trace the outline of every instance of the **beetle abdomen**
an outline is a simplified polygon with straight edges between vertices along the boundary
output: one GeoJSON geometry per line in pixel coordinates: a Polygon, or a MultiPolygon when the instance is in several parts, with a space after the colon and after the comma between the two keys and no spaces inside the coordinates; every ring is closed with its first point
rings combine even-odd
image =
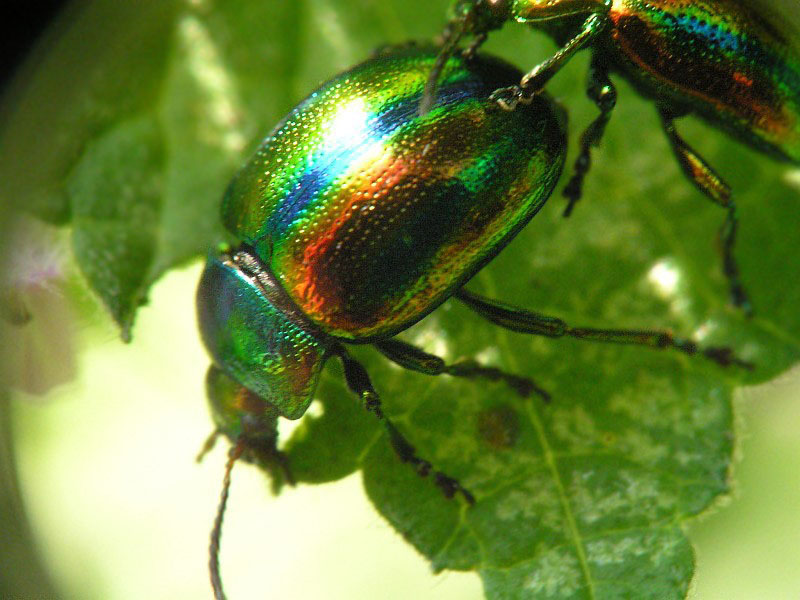
{"type": "Polygon", "coordinates": [[[611,10],[612,36],[625,73],[651,96],[667,98],[670,104],[692,110],[758,149],[787,160],[800,161],[800,54],[796,40],[776,24],[765,20],[757,10],[730,0],[711,0],[696,2],[677,0],[616,0],[611,10]]]}
{"type": "Polygon", "coordinates": [[[487,97],[497,88],[517,82],[521,73],[496,59],[451,59],[444,71],[434,108],[422,117],[417,110],[435,54],[417,49],[368,61],[324,84],[288,116],[231,184],[222,212],[228,228],[253,247],[304,315],[328,334],[352,340],[391,335],[425,316],[499,251],[539,209],[553,190],[563,165],[565,147],[564,114],[545,96],[512,113],[500,110],[487,97]]]}

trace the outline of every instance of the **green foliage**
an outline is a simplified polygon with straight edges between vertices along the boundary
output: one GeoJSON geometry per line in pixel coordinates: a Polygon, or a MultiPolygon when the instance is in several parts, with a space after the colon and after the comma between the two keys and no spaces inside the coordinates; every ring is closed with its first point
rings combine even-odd
{"type": "MultiPolygon", "coordinates": [[[[400,370],[366,348],[359,351],[391,417],[424,456],[465,485],[479,500],[475,506],[444,499],[437,488],[397,461],[379,427],[348,394],[337,366],[329,364],[318,392],[324,414],[306,418],[287,444],[295,475],[301,482],[328,482],[362,468],[367,492],[377,508],[437,568],[479,571],[489,598],[682,598],[693,573],[693,556],[682,525],[730,490],[729,473],[734,441],[731,395],[738,383],[766,381],[800,357],[800,288],[793,279],[800,265],[796,249],[798,185],[786,170],[698,122],[679,122],[679,129],[734,187],[741,218],[738,258],[757,313],[750,321],[729,307],[713,239],[725,214],[699,195],[681,175],[661,131],[653,107],[620,82],[619,105],[587,181],[585,197],[569,220],[561,218],[564,202],[557,194],[524,232],[468,285],[473,290],[590,327],[673,328],[706,344],[729,345],[757,366],[752,375],[672,352],[522,336],[488,325],[453,300],[402,336],[451,361],[470,356],[532,378],[553,395],[551,404],[518,396],[502,384],[429,377],[400,370]]],[[[115,2],[97,2],[74,15],[7,101],[16,103],[0,140],[0,183],[3,195],[41,218],[71,226],[74,253],[87,280],[127,335],[150,285],[167,269],[200,256],[225,236],[218,223],[218,202],[233,171],[284,113],[321,80],[362,59],[377,45],[433,36],[440,29],[447,1],[390,1],[260,2],[243,0],[216,4],[161,2],[131,8],[115,2]]],[[[583,97],[584,56],[556,76],[550,89],[569,108],[573,157],[575,138],[597,112],[583,97]]],[[[553,50],[550,43],[520,27],[509,27],[486,46],[523,67],[535,64],[553,50]]]]}

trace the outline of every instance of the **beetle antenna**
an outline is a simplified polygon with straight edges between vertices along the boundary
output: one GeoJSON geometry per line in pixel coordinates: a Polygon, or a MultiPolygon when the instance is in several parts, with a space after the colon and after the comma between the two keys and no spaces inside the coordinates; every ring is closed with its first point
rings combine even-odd
{"type": "Polygon", "coordinates": [[[220,499],[211,535],[211,539],[209,547],[209,565],[211,582],[214,594],[215,600],[226,600],[219,569],[219,555],[222,524],[228,498],[231,480],[231,472],[234,464],[241,456],[245,448],[244,440],[240,437],[236,445],[230,448],[229,454],[225,469],[220,499]]]}
{"type": "Polygon", "coordinates": [[[419,116],[423,116],[429,112],[435,103],[438,81],[446,63],[453,54],[461,38],[464,34],[467,28],[467,18],[465,17],[458,20],[456,24],[451,23],[446,30],[443,45],[435,61],[427,80],[419,106],[418,112],[419,116]]]}

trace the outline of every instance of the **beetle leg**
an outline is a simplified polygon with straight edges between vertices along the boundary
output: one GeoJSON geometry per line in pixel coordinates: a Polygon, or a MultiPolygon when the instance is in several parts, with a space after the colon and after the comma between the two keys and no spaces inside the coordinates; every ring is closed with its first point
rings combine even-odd
{"type": "Polygon", "coordinates": [[[594,53],[592,58],[587,89],[587,96],[596,104],[600,111],[600,115],[593,121],[581,135],[580,144],[580,152],[575,162],[573,175],[561,193],[569,200],[564,212],[565,218],[570,215],[576,203],[581,198],[583,181],[591,165],[591,148],[598,146],[617,101],[617,92],[608,75],[608,68],[604,61],[598,58],[598,54],[594,53]]]}
{"type": "MultiPolygon", "coordinates": [[[[441,47],[427,80],[418,109],[418,115],[423,116],[429,112],[435,103],[438,83],[439,78],[448,60],[455,52],[461,38],[466,32],[468,19],[465,17],[448,24],[444,32],[441,47]]],[[[484,36],[477,36],[479,46],[487,38],[484,36]]]]}
{"type": "Polygon", "coordinates": [[[470,505],[475,502],[473,495],[455,479],[439,471],[434,470],[430,462],[417,456],[415,448],[383,413],[379,397],[372,384],[366,369],[345,350],[343,346],[338,345],[334,350],[343,365],[345,378],[348,388],[362,399],[368,411],[372,412],[382,423],[388,435],[393,449],[401,461],[410,464],[420,476],[424,477],[432,472],[436,482],[446,497],[451,498],[459,492],[470,505]]]}
{"type": "Polygon", "coordinates": [[[535,393],[547,401],[551,400],[549,394],[529,378],[505,372],[499,368],[482,365],[476,361],[471,359],[460,360],[448,365],[442,358],[425,352],[417,347],[397,339],[381,340],[373,345],[390,360],[407,369],[433,376],[443,374],[448,374],[455,377],[478,378],[504,382],[522,397],[529,397],[531,393],[535,393]]]}
{"type": "Polygon", "coordinates": [[[573,327],[562,320],[486,298],[463,289],[454,294],[457,298],[482,317],[497,325],[516,332],[553,337],[568,337],[599,342],[622,344],[641,345],[656,349],[671,348],[689,355],[699,354],[724,367],[733,365],[747,369],[752,369],[752,364],[737,358],[729,347],[715,347],[699,348],[693,340],[677,337],[668,331],[621,329],[604,329],[580,327],[573,327]]]}
{"type": "Polygon", "coordinates": [[[497,90],[489,97],[506,110],[513,110],[518,103],[529,103],[532,97],[541,92],[547,83],[574,54],[591,43],[597,35],[603,31],[608,21],[607,15],[602,13],[593,13],[584,22],[579,33],[568,41],[565,45],[549,58],[535,67],[529,72],[523,76],[519,85],[497,90]]]}
{"type": "Polygon", "coordinates": [[[483,45],[488,38],[488,34],[484,32],[485,33],[476,34],[473,39],[470,43],[462,52],[462,56],[468,59],[473,58],[482,45],[483,45]]]}
{"type": "Polygon", "coordinates": [[[715,203],[727,210],[727,216],[719,231],[723,261],[723,271],[729,283],[731,298],[734,305],[742,309],[748,316],[752,314],[752,306],[741,282],[738,266],[734,256],[734,249],[738,225],[737,207],[732,198],[730,186],[720,177],[708,163],[689,146],[677,132],[674,125],[675,114],[667,108],[659,107],[659,112],[664,130],[681,167],[685,174],[699,190],[715,203]]]}

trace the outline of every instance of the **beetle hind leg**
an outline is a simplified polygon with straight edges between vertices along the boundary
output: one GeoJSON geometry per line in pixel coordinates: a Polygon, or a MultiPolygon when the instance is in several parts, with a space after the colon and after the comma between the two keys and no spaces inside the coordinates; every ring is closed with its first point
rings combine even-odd
{"type": "Polygon", "coordinates": [[[731,188],[714,170],[709,164],[686,143],[676,130],[674,124],[675,114],[667,108],[659,107],[659,112],[665,133],[684,173],[695,186],[712,201],[727,210],[727,216],[719,231],[719,236],[723,261],[723,271],[728,281],[732,303],[744,311],[749,317],[752,313],[752,307],[747,294],[740,280],[739,268],[734,256],[734,250],[738,226],[738,213],[736,205],[732,198],[731,188]]]}
{"type": "Polygon", "coordinates": [[[462,289],[454,295],[480,316],[497,325],[515,332],[556,338],[567,337],[605,343],[646,346],[655,349],[671,349],[691,356],[699,355],[723,367],[735,366],[749,370],[753,368],[752,364],[737,357],[729,347],[699,347],[693,340],[676,336],[666,330],[607,329],[603,328],[575,327],[560,319],[510,305],[472,293],[462,289]]]}
{"type": "Polygon", "coordinates": [[[562,192],[563,196],[569,200],[564,212],[564,217],[568,217],[582,194],[583,181],[591,166],[591,149],[598,146],[604,133],[612,112],[616,105],[617,95],[616,89],[608,76],[608,69],[595,53],[592,58],[587,89],[587,95],[596,105],[600,109],[600,114],[586,129],[582,134],[580,140],[580,152],[575,162],[572,176],[562,192]]]}
{"type": "Polygon", "coordinates": [[[459,493],[469,504],[475,504],[474,496],[455,479],[440,471],[434,469],[430,462],[419,457],[416,453],[416,449],[384,414],[381,407],[380,399],[372,384],[365,368],[346,351],[340,344],[335,350],[343,365],[345,378],[348,388],[362,399],[368,411],[373,413],[382,423],[388,435],[391,446],[401,461],[412,466],[422,478],[432,474],[437,485],[448,499],[459,493]]]}

